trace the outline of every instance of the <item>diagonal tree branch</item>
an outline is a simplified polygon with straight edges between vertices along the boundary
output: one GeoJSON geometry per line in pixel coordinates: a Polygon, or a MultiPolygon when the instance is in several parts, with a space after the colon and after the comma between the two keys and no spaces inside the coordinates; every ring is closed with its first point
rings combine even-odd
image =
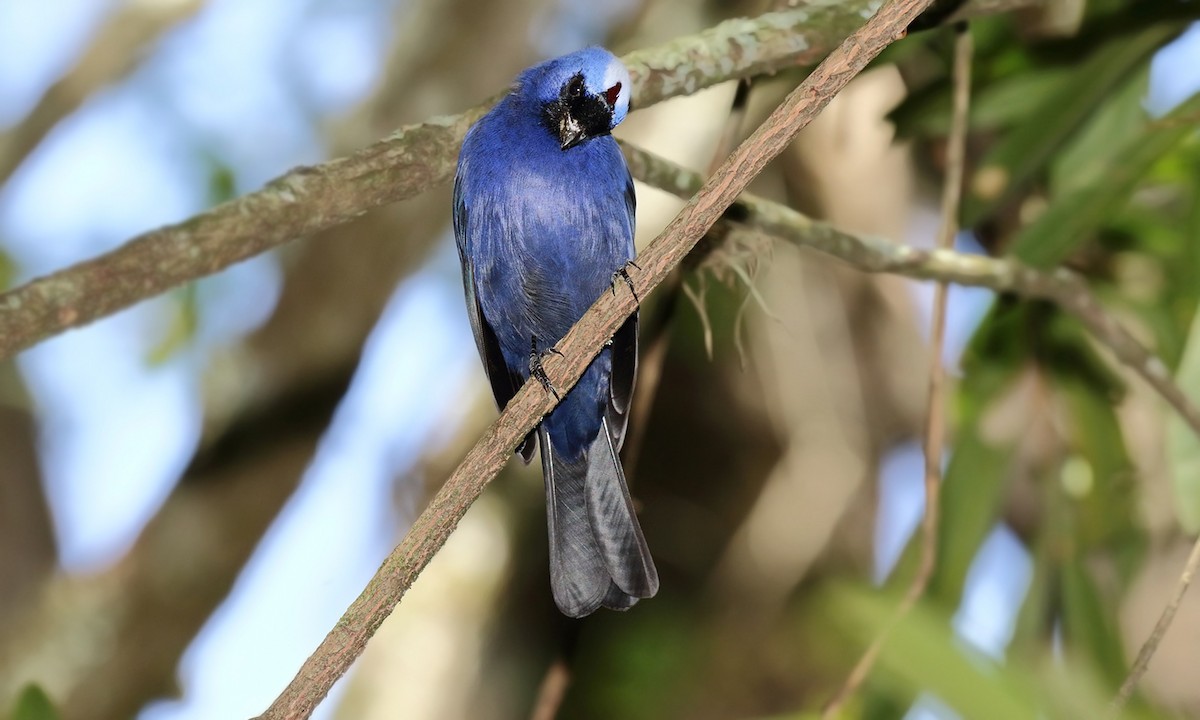
{"type": "MultiPolygon", "coordinates": [[[[383,205],[403,200],[450,179],[463,134],[494,100],[461,113],[401,127],[391,135],[352,154],[313,166],[294,168],[257,191],[221,204],[182,222],[139,235],[113,251],[33,281],[0,295],[0,360],[50,337],[109,315],[186,282],[201,278],[284,243],[345,223],[383,205]]],[[[645,107],[672,97],[688,94],[727,80],[776,72],[782,68],[812,65],[880,5],[880,0],[811,0],[803,8],[726,21],[703,32],[623,57],[633,79],[634,107],[645,107]]],[[[1008,10],[1009,4],[979,1],[979,13],[1008,10]]]]}
{"type": "MultiPolygon", "coordinates": [[[[982,287],[1055,301],[1077,317],[1115,356],[1143,376],[1199,434],[1200,412],[1171,381],[1162,362],[1144,348],[1102,308],[1079,276],[1063,268],[1044,273],[1010,260],[964,255],[946,250],[923,251],[884,240],[847,234],[775,204],[743,194],[728,216],[757,229],[729,232],[725,242],[752,246],[761,241],[761,230],[838,257],[862,271],[891,273],[982,287]]],[[[488,483],[501,469],[520,440],[555,404],[536,384],[526,384],[482,436],[364,590],[262,718],[307,718],[335,681],[345,672],[488,483]]],[[[638,260],[643,269],[630,272],[639,298],[662,281],[759,170],[792,136],[779,128],[780,115],[795,111],[798,123],[808,121],[861,67],[840,56],[833,70],[824,63],[720,169],[706,185],[698,175],[625,145],[631,169],[638,179],[683,197],[700,192],[638,260]]],[[[564,357],[548,356],[545,369],[557,388],[569,390],[600,346],[636,306],[632,298],[624,294],[603,295],[558,346],[564,357]]],[[[836,54],[861,59],[864,52],[879,52],[875,43],[859,45],[852,36],[836,54]]],[[[891,40],[885,35],[871,36],[880,44],[891,40]]]]}
{"type": "MultiPolygon", "coordinates": [[[[306,718],[363,650],[366,644],[447,538],[469,506],[504,465],[519,442],[554,406],[553,398],[536,383],[526,383],[473,448],[358,597],[262,718],[306,718]]],[[[641,298],[663,281],[752,180],[836,94],[885,47],[905,34],[906,26],[933,0],[893,0],[833,51],[740,147],[732,154],[639,259],[640,268],[630,272],[635,293],[641,298]]],[[[605,341],[638,306],[632,294],[604,293],[558,345],[563,356],[549,356],[545,369],[556,387],[566,390],[573,386],[605,341]]]]}
{"type": "MultiPolygon", "coordinates": [[[[494,100],[462,113],[405,126],[386,138],[352,154],[314,166],[296,168],[268,183],[265,188],[219,205],[188,220],[140,235],[116,250],[29,283],[0,296],[0,360],[43,339],[113,313],[183,283],[206,276],[278,245],[346,222],[383,205],[406,199],[450,178],[463,134],[494,100]]],[[[730,20],[698,34],[623,57],[631,73],[635,106],[644,107],[674,96],[692,93],[728,79],[773,72],[786,67],[813,64],[839,38],[845,37],[861,20],[861,11],[878,6],[878,0],[820,1],[807,8],[765,15],[759,18],[730,20]]]]}

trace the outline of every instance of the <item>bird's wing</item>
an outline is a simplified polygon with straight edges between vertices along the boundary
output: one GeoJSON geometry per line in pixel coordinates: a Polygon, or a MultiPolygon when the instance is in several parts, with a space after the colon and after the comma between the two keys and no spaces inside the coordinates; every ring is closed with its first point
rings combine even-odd
{"type": "MultiPolygon", "coordinates": [[[[634,388],[638,361],[638,314],[636,310],[615,333],[612,340],[612,371],[610,385],[610,401],[606,410],[607,426],[615,448],[619,450],[622,445],[628,421],[628,414],[634,388]]],[[[632,236],[636,207],[636,196],[632,178],[628,176],[625,193],[626,207],[629,219],[630,247],[633,243],[632,236]]]]}
{"type": "MultiPolygon", "coordinates": [[[[474,268],[466,249],[466,244],[470,239],[469,215],[466,198],[461,189],[460,175],[455,178],[453,224],[463,277],[468,315],[474,338],[498,407],[503,409],[520,388],[523,382],[521,377],[510,369],[505,361],[495,332],[482,312],[475,283],[474,268]]],[[[530,433],[516,449],[526,464],[531,461],[536,446],[534,433],[530,433]]]]}

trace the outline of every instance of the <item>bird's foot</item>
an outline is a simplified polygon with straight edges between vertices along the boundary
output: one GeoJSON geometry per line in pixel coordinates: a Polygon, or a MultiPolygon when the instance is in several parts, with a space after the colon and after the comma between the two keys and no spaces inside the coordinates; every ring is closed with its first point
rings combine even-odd
{"type": "Polygon", "coordinates": [[[632,266],[640,271],[641,269],[633,260],[629,260],[625,265],[613,273],[611,280],[612,287],[612,291],[615,297],[617,280],[619,279],[623,280],[633,296],[636,302],[640,303],[640,299],[638,295],[633,282],[628,273],[628,267],[632,266]]]}
{"type": "MultiPolygon", "coordinates": [[[[554,396],[556,400],[561,400],[559,393],[553,385],[544,369],[542,361],[543,355],[537,351],[537,338],[535,336],[531,338],[531,349],[529,359],[529,368],[531,376],[535,379],[549,392],[554,396]]],[[[564,355],[560,351],[552,347],[546,352],[562,356],[564,355]]]]}

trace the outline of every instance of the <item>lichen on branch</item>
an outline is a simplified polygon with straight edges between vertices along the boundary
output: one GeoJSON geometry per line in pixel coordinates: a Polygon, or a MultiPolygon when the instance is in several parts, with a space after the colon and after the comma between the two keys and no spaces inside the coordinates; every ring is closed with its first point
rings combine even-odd
{"type": "MultiPolygon", "coordinates": [[[[201,278],[285,243],[350,221],[373,209],[408,198],[450,179],[459,145],[467,129],[496,98],[460,114],[435,118],[406,126],[355,153],[312,166],[294,168],[256,191],[216,206],[185,221],[144,233],[110,252],[33,281],[0,295],[0,359],[7,358],[49,337],[109,315],[189,281],[201,278]]],[[[817,0],[804,8],[727,21],[697,34],[629,54],[625,59],[634,81],[634,107],[644,107],[729,80],[814,63],[879,6],[878,0],[817,0]]]]}

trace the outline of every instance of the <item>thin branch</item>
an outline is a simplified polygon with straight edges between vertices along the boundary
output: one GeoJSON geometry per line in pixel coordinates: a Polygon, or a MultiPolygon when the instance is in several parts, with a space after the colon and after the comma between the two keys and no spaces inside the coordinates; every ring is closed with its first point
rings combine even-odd
{"type": "MultiPolygon", "coordinates": [[[[145,233],[110,252],[0,294],[0,360],[45,339],[111,314],[184,283],[218,272],[233,264],[288,242],[347,222],[377,207],[403,200],[450,179],[461,140],[468,128],[495,100],[461,113],[404,126],[388,137],[350,155],[309,167],[298,167],[269,182],[263,189],[221,204],[183,222],[145,233]]],[[[648,49],[633,52],[622,58],[632,74],[634,105],[644,107],[731,79],[771,73],[787,67],[811,65],[862,21],[862,12],[878,7],[878,0],[852,0],[723,22],[703,32],[648,49]]]]}
{"type": "Polygon", "coordinates": [[[17,124],[0,135],[0,184],[4,183],[59,122],[77,109],[96,91],[119,80],[132,69],[148,47],[167,30],[194,14],[203,4],[202,0],[175,0],[171,2],[149,2],[130,0],[115,12],[96,33],[88,46],[69,70],[49,87],[26,117],[17,124]]]}
{"type": "MultiPolygon", "coordinates": [[[[923,250],[895,243],[882,237],[852,234],[810,218],[790,208],[747,193],[740,196],[723,221],[732,229],[725,237],[726,245],[756,247],[764,234],[838,258],[861,272],[895,274],[921,280],[932,280],[1009,292],[1026,297],[1052,301],[1076,317],[1115,358],[1142,377],[1184,420],[1195,433],[1200,436],[1200,411],[1174,382],[1162,360],[1142,346],[1097,300],[1082,277],[1067,268],[1040,271],[1011,259],[959,253],[943,249],[923,250]]],[[[702,183],[701,175],[625,143],[623,149],[635,179],[680,197],[688,197],[702,183]]],[[[723,256],[714,254],[713,261],[720,262],[723,256]]]]}
{"type": "Polygon", "coordinates": [[[1111,703],[1106,717],[1110,720],[1116,720],[1132,696],[1140,680],[1148,669],[1151,661],[1173,620],[1185,594],[1200,565],[1200,537],[1192,548],[1174,592],[1155,625],[1151,634],[1143,644],[1128,675],[1111,703]]]}
{"type": "MultiPolygon", "coordinates": [[[[823,711],[822,718],[833,718],[867,678],[895,625],[908,614],[924,594],[936,568],[937,556],[937,536],[940,512],[941,465],[944,439],[944,390],[945,374],[942,366],[948,285],[943,279],[935,287],[931,336],[932,351],[924,444],[924,486],[925,508],[922,521],[921,556],[917,572],[891,620],[872,641],[843,684],[823,711]]],[[[968,25],[957,26],[953,67],[953,106],[949,138],[947,142],[947,164],[943,186],[939,232],[937,248],[951,251],[959,228],[959,213],[964,172],[970,89],[972,38],[968,25]]]]}
{"type": "Polygon", "coordinates": [[[560,707],[570,683],[571,671],[566,660],[560,657],[549,666],[538,691],[537,697],[530,720],[555,720],[560,707]]]}
{"type": "MultiPolygon", "coordinates": [[[[697,308],[705,325],[706,346],[711,350],[711,334],[703,313],[703,301],[682,284],[685,268],[679,267],[665,280],[659,291],[664,297],[651,317],[642,317],[637,385],[629,425],[622,453],[628,472],[637,467],[647,430],[647,421],[656,399],[671,337],[670,330],[674,313],[678,307],[677,294],[686,289],[697,308]]],[[[752,83],[751,77],[739,81],[721,132],[705,174],[710,176],[735,148],[742,132],[752,83]]],[[[689,262],[697,261],[695,252],[689,257],[689,262]]]]}
{"type": "MultiPolygon", "coordinates": [[[[438,492],[405,537],[279,697],[262,718],[306,718],[361,653],[365,645],[456,526],[462,515],[507,461],[519,442],[554,407],[554,398],[536,382],[526,383],[438,492]]],[[[637,297],[644,297],[661,283],[750,182],[842,88],[891,42],[903,36],[906,27],[932,0],[892,0],[829,55],[746,142],[738,148],[638,260],[640,267],[629,272],[637,297]]],[[[563,356],[551,355],[544,366],[555,387],[569,391],[603,344],[638,306],[632,294],[605,292],[556,347],[563,356]]]]}

